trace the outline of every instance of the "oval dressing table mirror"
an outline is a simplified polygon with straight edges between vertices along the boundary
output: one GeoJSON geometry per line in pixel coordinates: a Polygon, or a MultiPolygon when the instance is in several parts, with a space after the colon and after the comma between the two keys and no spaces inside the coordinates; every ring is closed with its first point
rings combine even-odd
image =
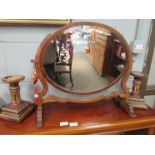
{"type": "Polygon", "coordinates": [[[117,31],[111,27],[103,24],[90,22],[75,22],[77,23],[72,23],[57,30],[56,32],[48,34],[41,43],[39,47],[34,61],[35,65],[36,72],[42,87],[39,92],[38,117],[38,127],[42,127],[42,105],[49,102],[57,102],[78,103],[85,104],[90,103],[94,104],[100,101],[104,104],[105,100],[112,100],[120,104],[124,109],[131,117],[135,117],[134,110],[132,106],[128,101],[129,97],[129,91],[126,85],[126,82],[130,73],[132,64],[132,57],[131,52],[127,43],[123,36],[117,31]]]}

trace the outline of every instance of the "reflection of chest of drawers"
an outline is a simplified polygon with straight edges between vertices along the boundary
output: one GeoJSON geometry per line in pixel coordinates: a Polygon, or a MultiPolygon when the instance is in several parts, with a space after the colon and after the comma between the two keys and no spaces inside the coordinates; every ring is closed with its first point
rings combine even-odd
{"type": "Polygon", "coordinates": [[[103,76],[106,69],[104,63],[105,65],[105,60],[107,48],[108,39],[110,35],[110,33],[106,33],[106,34],[102,31],[101,30],[99,34],[99,32],[95,32],[94,39],[94,44],[92,48],[93,64],[96,69],[101,76],[103,76]]]}

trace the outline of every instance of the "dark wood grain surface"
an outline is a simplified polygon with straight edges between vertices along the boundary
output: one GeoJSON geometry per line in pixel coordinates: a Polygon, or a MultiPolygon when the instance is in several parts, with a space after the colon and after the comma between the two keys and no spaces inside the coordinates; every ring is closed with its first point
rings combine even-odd
{"type": "Polygon", "coordinates": [[[19,123],[12,122],[8,121],[0,120],[0,134],[113,134],[128,131],[140,129],[151,128],[155,128],[155,111],[149,108],[148,110],[136,110],[137,118],[132,119],[117,105],[110,101],[104,101],[104,105],[102,102],[94,104],[84,104],[84,105],[72,103],[67,104],[65,103],[49,103],[44,105],[44,114],[43,112],[44,126],[41,128],[37,128],[37,119],[36,110],[27,118],[23,122],[19,123]],[[76,127],[60,127],[59,123],[64,121],[73,122],[78,122],[79,125],[76,127]]]}

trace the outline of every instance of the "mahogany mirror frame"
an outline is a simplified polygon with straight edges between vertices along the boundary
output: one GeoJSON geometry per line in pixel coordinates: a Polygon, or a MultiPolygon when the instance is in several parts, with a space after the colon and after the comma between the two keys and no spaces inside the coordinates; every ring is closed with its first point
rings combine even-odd
{"type": "Polygon", "coordinates": [[[39,93],[39,97],[38,112],[38,127],[42,127],[42,104],[44,104],[52,101],[61,102],[83,103],[94,103],[103,100],[118,98],[120,99],[120,103],[128,113],[131,117],[135,117],[135,114],[132,105],[131,106],[128,102],[129,96],[129,91],[126,85],[126,83],[131,72],[132,64],[132,54],[128,45],[128,44],[123,36],[118,31],[111,27],[107,25],[99,23],[91,22],[76,22],[67,25],[59,29],[55,32],[54,33],[50,33],[44,38],[39,47],[36,54],[35,61],[35,66],[37,75],[42,85],[42,89],[39,93]],[[71,92],[60,87],[56,84],[53,82],[49,81],[49,80],[45,72],[42,61],[44,52],[52,40],[54,40],[58,35],[62,33],[67,29],[74,26],[81,26],[83,25],[99,27],[103,28],[111,32],[121,43],[126,52],[127,57],[126,58],[126,64],[121,74],[107,87],[101,90],[96,91],[88,93],[81,93],[71,92]],[[52,94],[43,99],[43,97],[47,94],[48,88],[48,82],[52,85],[57,89],[63,92],[70,93],[68,94],[83,95],[94,94],[103,91],[103,92],[111,87],[117,83],[121,78],[121,86],[123,91],[122,92],[118,90],[106,96],[99,96],[92,99],[79,99],[81,100],[66,98],[61,98],[57,96],[53,96],[52,94]]]}

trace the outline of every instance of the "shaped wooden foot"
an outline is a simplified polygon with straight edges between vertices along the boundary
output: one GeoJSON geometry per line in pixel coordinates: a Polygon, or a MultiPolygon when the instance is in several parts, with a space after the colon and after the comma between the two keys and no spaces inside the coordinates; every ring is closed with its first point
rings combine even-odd
{"type": "Polygon", "coordinates": [[[128,103],[126,102],[125,101],[123,98],[117,97],[113,99],[114,102],[118,104],[124,109],[126,113],[128,113],[131,118],[135,118],[136,116],[133,106],[129,101],[128,103]]]}

